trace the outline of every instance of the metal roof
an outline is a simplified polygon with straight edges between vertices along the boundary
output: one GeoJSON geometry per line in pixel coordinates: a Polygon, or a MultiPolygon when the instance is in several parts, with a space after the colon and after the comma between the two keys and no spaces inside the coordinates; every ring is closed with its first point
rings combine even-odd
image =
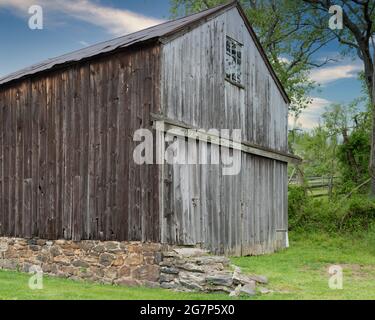
{"type": "Polygon", "coordinates": [[[234,5],[234,3],[229,3],[182,18],[166,22],[146,29],[88,47],[54,58],[42,62],[31,66],[8,75],[0,79],[0,85],[4,84],[8,82],[41,72],[52,69],[57,66],[69,63],[78,62],[82,60],[106,53],[122,48],[130,47],[130,46],[168,35],[185,27],[201,19],[209,16],[223,9],[234,5]]]}
{"type": "Polygon", "coordinates": [[[237,7],[245,22],[251,35],[263,58],[270,72],[281,92],[286,102],[290,103],[289,98],[284,89],[280,81],[276,75],[257,37],[237,0],[226,4],[178,19],[170,21],[130,34],[91,46],[54,58],[50,59],[10,74],[0,79],[0,86],[8,83],[17,80],[62,66],[66,64],[74,63],[114,51],[123,48],[129,47],[149,41],[172,35],[177,32],[186,28],[203,19],[220,12],[235,7],[237,7]]]}

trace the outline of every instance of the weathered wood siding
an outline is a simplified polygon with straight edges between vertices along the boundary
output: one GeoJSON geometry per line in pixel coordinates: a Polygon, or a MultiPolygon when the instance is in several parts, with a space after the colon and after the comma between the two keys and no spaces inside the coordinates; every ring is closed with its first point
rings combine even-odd
{"type": "MultiPolygon", "coordinates": [[[[282,162],[242,153],[242,165],[241,174],[234,176],[223,176],[223,165],[165,165],[164,177],[166,182],[164,191],[165,207],[165,218],[162,229],[165,242],[182,245],[200,245],[216,253],[238,256],[262,254],[272,252],[285,247],[285,233],[280,231],[288,229],[287,210],[287,166],[282,162]]],[[[208,144],[207,153],[209,157],[218,146],[208,144]]],[[[198,146],[194,153],[199,157],[204,154],[198,146]]]]}
{"type": "Polygon", "coordinates": [[[211,128],[242,129],[242,140],[280,151],[288,152],[287,140],[288,128],[288,108],[262,57],[255,45],[237,9],[234,8],[165,44],[162,51],[162,108],[166,116],[192,125],[199,128],[209,129],[211,128]],[[227,35],[243,44],[243,58],[242,69],[244,90],[225,80],[225,62],[226,39],[227,35]]]}
{"type": "MultiPolygon", "coordinates": [[[[287,127],[288,107],[251,37],[237,9],[233,8],[196,28],[165,43],[162,49],[162,79],[161,90],[162,101],[161,108],[165,117],[183,122],[195,127],[207,129],[242,129],[242,140],[278,151],[287,152],[287,127]],[[225,80],[225,52],[227,35],[243,44],[243,89],[230,83],[225,80]]],[[[161,187],[165,215],[161,222],[162,226],[162,238],[163,242],[191,245],[199,244],[216,252],[238,255],[267,253],[285,247],[287,233],[279,231],[287,230],[287,163],[243,153],[242,158],[242,170],[238,176],[222,176],[221,166],[185,166],[181,165],[165,166],[163,175],[166,181],[173,181],[161,187]]]]}
{"type": "Polygon", "coordinates": [[[62,238],[75,240],[88,239],[115,240],[159,240],[158,185],[158,168],[154,166],[137,166],[133,160],[133,151],[136,144],[133,140],[133,133],[137,128],[150,128],[150,112],[158,112],[160,104],[159,81],[160,77],[159,46],[120,52],[39,76],[0,88],[0,236],[35,237],[50,239],[62,238]]]}

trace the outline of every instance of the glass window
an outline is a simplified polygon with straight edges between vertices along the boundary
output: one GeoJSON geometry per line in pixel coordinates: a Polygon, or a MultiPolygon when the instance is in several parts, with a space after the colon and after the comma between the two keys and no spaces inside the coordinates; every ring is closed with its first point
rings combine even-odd
{"type": "Polygon", "coordinates": [[[227,36],[226,41],[226,51],[225,66],[226,78],[229,80],[238,84],[242,84],[242,55],[243,45],[237,41],[227,36]]]}

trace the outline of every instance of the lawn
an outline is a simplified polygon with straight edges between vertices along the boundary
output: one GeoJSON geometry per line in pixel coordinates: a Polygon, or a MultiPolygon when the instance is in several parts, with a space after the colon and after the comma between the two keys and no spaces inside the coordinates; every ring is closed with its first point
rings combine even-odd
{"type": "MultiPolygon", "coordinates": [[[[366,240],[358,238],[332,237],[325,235],[292,235],[290,249],[272,255],[257,257],[236,258],[232,259],[234,263],[242,268],[244,272],[266,275],[270,281],[268,288],[275,292],[265,295],[260,295],[251,299],[370,299],[375,299],[375,247],[366,240]],[[344,272],[344,290],[333,290],[328,288],[328,268],[332,265],[342,265],[344,272]]],[[[175,299],[190,299],[194,300],[215,299],[229,299],[228,295],[220,294],[211,295],[205,294],[177,293],[162,289],[134,288],[119,287],[78,282],[56,278],[44,277],[44,289],[33,291],[28,288],[29,275],[14,272],[0,271],[0,299],[122,299],[175,299]]]]}

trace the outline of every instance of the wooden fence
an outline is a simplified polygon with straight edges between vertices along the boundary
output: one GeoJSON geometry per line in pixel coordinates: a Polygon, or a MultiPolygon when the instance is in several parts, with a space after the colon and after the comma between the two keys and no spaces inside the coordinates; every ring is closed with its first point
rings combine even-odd
{"type": "MultiPolygon", "coordinates": [[[[313,197],[320,197],[329,196],[332,192],[334,188],[337,183],[338,177],[326,177],[322,176],[324,177],[309,177],[305,178],[306,183],[307,187],[308,190],[313,197]]],[[[289,185],[296,185],[300,184],[300,183],[297,178],[292,177],[289,181],[289,185]]]]}

